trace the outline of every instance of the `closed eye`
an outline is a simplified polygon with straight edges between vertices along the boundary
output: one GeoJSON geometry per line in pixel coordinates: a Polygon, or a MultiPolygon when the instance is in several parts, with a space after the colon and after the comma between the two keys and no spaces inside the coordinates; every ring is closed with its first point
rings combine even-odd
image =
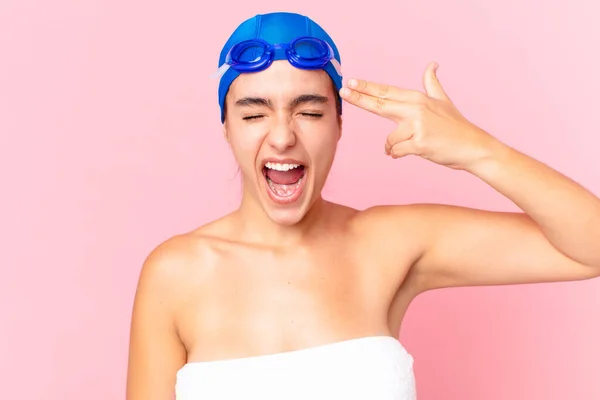
{"type": "Polygon", "coordinates": [[[247,120],[247,121],[251,120],[255,120],[263,117],[263,115],[253,115],[249,116],[245,116],[244,115],[243,120],[247,120]]]}
{"type": "MultiPolygon", "coordinates": [[[[312,113],[304,112],[306,113],[301,113],[301,115],[312,118],[319,118],[323,116],[323,114],[319,113],[312,113]]],[[[243,119],[247,121],[259,119],[263,117],[263,115],[251,115],[249,116],[244,116],[243,119]]]]}

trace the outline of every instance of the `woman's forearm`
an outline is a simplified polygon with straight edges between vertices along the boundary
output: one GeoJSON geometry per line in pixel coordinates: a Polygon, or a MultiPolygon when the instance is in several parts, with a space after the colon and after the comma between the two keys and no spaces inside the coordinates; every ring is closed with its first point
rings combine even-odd
{"type": "Polygon", "coordinates": [[[495,140],[490,147],[489,154],[469,167],[467,171],[477,176],[513,202],[538,224],[550,242],[562,253],[580,263],[600,268],[600,199],[579,184],[544,164],[516,150],[495,140]]]}

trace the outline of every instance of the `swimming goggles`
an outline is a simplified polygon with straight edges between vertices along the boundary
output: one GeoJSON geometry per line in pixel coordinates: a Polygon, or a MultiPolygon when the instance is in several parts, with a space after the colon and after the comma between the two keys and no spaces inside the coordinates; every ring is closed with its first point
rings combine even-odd
{"type": "Polygon", "coordinates": [[[285,52],[285,58],[294,66],[301,69],[312,70],[322,69],[330,62],[338,75],[342,76],[340,63],[336,60],[333,49],[327,42],[317,38],[308,36],[302,36],[284,44],[271,44],[259,38],[242,41],[234,45],[227,54],[224,64],[212,76],[216,78],[222,76],[230,67],[239,72],[257,72],[268,68],[276,58],[281,59],[281,52],[285,52]]]}

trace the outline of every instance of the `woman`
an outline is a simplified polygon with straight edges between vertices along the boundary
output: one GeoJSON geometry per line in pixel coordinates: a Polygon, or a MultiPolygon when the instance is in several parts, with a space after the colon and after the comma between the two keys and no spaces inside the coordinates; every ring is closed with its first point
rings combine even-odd
{"type": "Polygon", "coordinates": [[[127,400],[167,400],[176,392],[177,399],[235,399],[247,396],[265,399],[416,399],[412,358],[395,337],[409,303],[421,292],[444,287],[580,280],[600,276],[600,252],[595,245],[600,235],[600,199],[566,177],[501,142],[464,118],[452,103],[436,77],[436,64],[431,64],[424,73],[424,93],[353,79],[343,88],[339,52],[328,34],[311,19],[297,14],[275,13],[253,17],[239,26],[222,49],[219,65],[219,102],[222,110],[223,132],[240,167],[245,188],[239,209],[190,233],[179,235],[159,245],[148,257],[142,269],[133,312],[127,390],[127,400]],[[373,207],[360,211],[325,200],[320,196],[342,133],[342,101],[393,120],[398,126],[384,145],[386,155],[396,158],[414,154],[444,166],[472,173],[517,204],[525,213],[494,212],[451,206],[421,204],[373,207]]]}

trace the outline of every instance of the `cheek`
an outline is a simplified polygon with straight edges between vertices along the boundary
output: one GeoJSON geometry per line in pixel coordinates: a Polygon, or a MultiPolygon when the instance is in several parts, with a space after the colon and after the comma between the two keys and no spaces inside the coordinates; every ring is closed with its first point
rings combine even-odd
{"type": "Polygon", "coordinates": [[[262,136],[255,133],[246,131],[242,132],[241,131],[230,135],[230,146],[237,162],[242,169],[254,168],[255,163],[255,159],[259,151],[262,140],[262,136]]]}
{"type": "Polygon", "coordinates": [[[312,159],[318,166],[327,167],[332,161],[336,151],[339,138],[339,129],[337,125],[328,125],[313,131],[309,134],[304,136],[303,143],[310,155],[312,159]]]}

